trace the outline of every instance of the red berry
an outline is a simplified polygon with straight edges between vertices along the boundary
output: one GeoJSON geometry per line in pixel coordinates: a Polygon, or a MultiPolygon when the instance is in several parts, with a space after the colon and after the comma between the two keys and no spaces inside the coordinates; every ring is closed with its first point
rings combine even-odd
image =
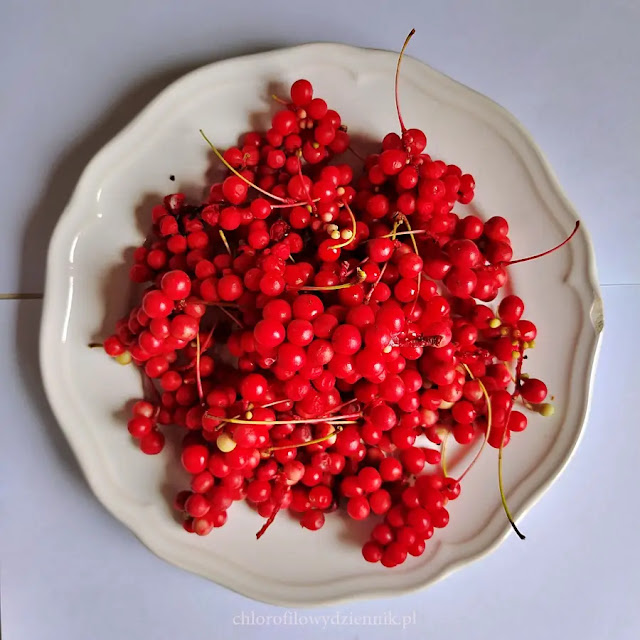
{"type": "Polygon", "coordinates": [[[152,431],[140,439],[140,448],[143,453],[150,455],[154,455],[160,453],[164,446],[165,440],[164,436],[160,431],[152,430],[152,431]]]}
{"type": "Polygon", "coordinates": [[[529,378],[524,380],[520,388],[520,392],[523,398],[527,401],[534,404],[542,403],[545,399],[548,393],[546,385],[541,380],[534,378],[529,378]]]}
{"type": "Polygon", "coordinates": [[[380,545],[372,541],[369,541],[363,545],[362,550],[362,554],[365,560],[372,563],[378,562],[382,559],[383,551],[380,545]]]}
{"type": "Polygon", "coordinates": [[[366,497],[362,496],[356,496],[351,498],[350,498],[347,504],[347,512],[352,519],[359,520],[363,520],[370,514],[370,506],[366,497]]]}
{"type": "Polygon", "coordinates": [[[296,81],[295,81],[291,87],[291,98],[293,103],[297,106],[304,106],[312,100],[313,90],[311,83],[307,80],[301,79],[296,81]]]}

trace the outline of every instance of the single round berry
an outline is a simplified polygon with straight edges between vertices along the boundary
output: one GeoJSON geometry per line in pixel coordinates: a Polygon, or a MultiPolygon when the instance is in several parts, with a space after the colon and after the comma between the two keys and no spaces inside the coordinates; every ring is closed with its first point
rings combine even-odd
{"type": "Polygon", "coordinates": [[[355,496],[350,498],[347,504],[347,512],[352,519],[356,520],[363,520],[370,514],[370,506],[366,497],[362,496],[355,496]]]}

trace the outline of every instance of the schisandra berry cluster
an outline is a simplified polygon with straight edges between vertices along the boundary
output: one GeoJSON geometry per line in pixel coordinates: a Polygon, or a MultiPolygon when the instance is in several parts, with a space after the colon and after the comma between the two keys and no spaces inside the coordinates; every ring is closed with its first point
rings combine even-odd
{"type": "Polygon", "coordinates": [[[355,520],[372,519],[371,538],[362,548],[364,559],[392,567],[424,552],[426,540],[450,521],[446,503],[459,495],[461,475],[448,477],[441,445],[449,436],[462,446],[481,440],[502,451],[513,433],[525,430],[527,418],[514,404],[549,415],[546,384],[521,372],[525,351],[534,345],[536,326],[523,318],[524,304],[516,295],[506,295],[495,310],[481,303],[494,300],[508,280],[507,267],[513,263],[506,219],[458,215],[452,210],[473,200],[475,184],[471,175],[426,153],[427,139],[422,130],[405,128],[400,115],[401,134],[389,133],[357,174],[338,157],[349,148],[349,137],[338,113],[314,96],[311,82],[301,79],[292,84],[290,99],[273,117],[269,131],[245,133],[239,145],[217,154],[229,172],[223,182],[212,185],[207,202],[192,204],[180,193],[169,195],[152,212],[152,231],[136,252],[130,280],[148,285],[137,304],[104,342],[105,351],[123,363],[133,362],[152,383],[153,395],[136,403],[127,428],[145,454],[158,454],[165,444],[161,426],[172,425],[185,430],[180,461],[191,477],[191,487],[175,496],[175,508],[184,515],[184,529],[202,536],[225,524],[232,502],[245,500],[266,520],[258,538],[281,510],[289,510],[307,530],[321,529],[326,515],[339,509],[355,520]]]}

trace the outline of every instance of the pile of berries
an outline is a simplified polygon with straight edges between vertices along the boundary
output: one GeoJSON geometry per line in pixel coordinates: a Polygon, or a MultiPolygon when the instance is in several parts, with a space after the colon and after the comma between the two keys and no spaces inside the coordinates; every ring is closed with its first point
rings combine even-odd
{"type": "Polygon", "coordinates": [[[146,285],[138,303],[104,342],[105,352],[123,364],[134,363],[152,383],[147,399],[136,402],[127,429],[145,454],[157,454],[164,446],[163,426],[185,430],[180,461],[192,483],[174,499],[188,532],[204,535],[225,524],[232,502],[246,500],[265,520],[259,538],[282,509],[297,515],[303,528],[320,530],[328,514],[339,509],[355,520],[372,519],[371,537],[361,549],[365,560],[392,567],[424,552],[426,540],[450,521],[446,503],[459,497],[461,476],[448,477],[441,445],[449,436],[462,446],[479,441],[501,449],[527,425],[527,416],[514,405],[549,416],[546,384],[521,372],[526,350],[534,346],[536,326],[523,318],[524,302],[513,294],[502,298],[496,312],[488,305],[506,285],[513,255],[507,220],[498,216],[485,221],[453,210],[474,198],[475,181],[469,174],[426,153],[427,139],[422,131],[405,127],[398,109],[401,133],[389,133],[356,173],[340,156],[349,150],[349,136],[338,113],[313,94],[312,83],[302,78],[291,85],[290,97],[273,116],[269,131],[245,133],[238,145],[221,153],[209,143],[228,170],[224,180],[211,186],[207,202],[191,203],[180,193],[169,195],[152,210],[152,230],[136,252],[130,280],[146,285]]]}

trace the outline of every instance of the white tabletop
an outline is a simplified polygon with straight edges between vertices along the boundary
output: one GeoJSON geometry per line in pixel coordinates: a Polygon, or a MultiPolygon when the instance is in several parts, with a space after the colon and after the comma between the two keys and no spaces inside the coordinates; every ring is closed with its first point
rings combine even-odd
{"type": "Polygon", "coordinates": [[[515,114],[538,141],[590,231],[595,244],[605,308],[606,328],[588,428],[578,451],[565,473],[523,522],[528,540],[508,539],[498,551],[426,591],[409,596],[309,611],[290,611],[256,603],[158,560],[100,506],[86,485],[43,396],[36,360],[41,302],[0,301],[0,400],[3,411],[0,450],[0,531],[2,632],[7,640],[237,638],[484,638],[620,640],[640,638],[640,564],[638,486],[639,421],[637,416],[640,298],[640,120],[637,113],[640,102],[640,5],[634,0],[454,1],[436,4],[413,0],[401,3],[343,2],[215,2],[89,1],[7,0],[0,23],[0,146],[3,155],[0,185],[3,230],[0,248],[0,291],[42,291],[46,245],[81,170],[91,156],[168,83],[190,69],[216,59],[308,41],[334,41],[396,50],[411,26],[418,28],[409,53],[496,100],[515,114]],[[391,626],[361,626],[358,616],[387,613],[391,626]]]}

